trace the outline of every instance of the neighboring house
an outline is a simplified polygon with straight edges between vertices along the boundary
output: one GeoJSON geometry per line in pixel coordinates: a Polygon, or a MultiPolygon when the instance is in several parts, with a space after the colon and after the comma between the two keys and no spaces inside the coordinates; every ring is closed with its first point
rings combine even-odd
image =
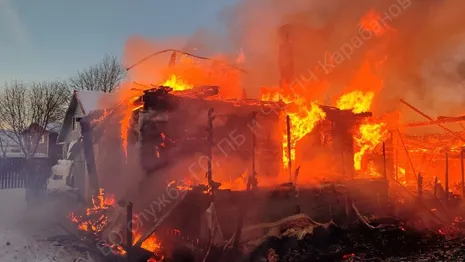
{"type": "Polygon", "coordinates": [[[80,91],[74,91],[72,96],[71,101],[66,112],[65,118],[61,127],[56,141],[58,145],[63,145],[63,151],[62,158],[67,159],[72,145],[75,141],[79,140],[81,136],[81,131],[79,123],[79,119],[85,116],[91,112],[95,110],[105,109],[101,102],[104,96],[108,97],[112,94],[96,91],[91,91],[84,90],[80,91]]]}
{"type": "MultiPolygon", "coordinates": [[[[31,144],[35,146],[34,142],[37,142],[37,148],[33,157],[36,158],[49,158],[56,162],[57,158],[57,152],[61,151],[57,145],[56,141],[60,124],[52,123],[48,125],[46,130],[44,130],[42,135],[36,136],[35,137],[34,133],[38,132],[42,133],[40,129],[41,129],[37,124],[33,124],[24,132],[23,136],[27,135],[34,138],[31,140],[31,144]]],[[[6,131],[0,130],[0,158],[24,158],[25,155],[19,144],[11,137],[15,137],[14,133],[10,131],[6,131]]]]}
{"type": "Polygon", "coordinates": [[[80,143],[78,143],[82,135],[79,120],[91,112],[97,110],[105,109],[102,102],[106,98],[111,99],[112,95],[111,93],[105,93],[97,91],[91,91],[84,90],[80,91],[74,91],[63,122],[56,141],[58,145],[62,145],[62,150],[61,159],[68,159],[73,161],[70,167],[70,173],[67,177],[67,184],[72,187],[80,190],[83,197],[87,199],[90,195],[88,189],[88,178],[86,164],[83,151],[80,143]]]}

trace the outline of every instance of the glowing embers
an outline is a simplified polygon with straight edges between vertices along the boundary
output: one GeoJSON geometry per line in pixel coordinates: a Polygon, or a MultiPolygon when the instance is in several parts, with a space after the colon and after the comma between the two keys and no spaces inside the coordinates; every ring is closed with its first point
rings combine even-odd
{"type": "Polygon", "coordinates": [[[110,195],[105,196],[103,188],[98,190],[98,194],[92,198],[92,207],[87,208],[85,215],[78,215],[72,212],[67,217],[73,222],[77,224],[79,230],[89,232],[96,234],[102,231],[106,225],[108,221],[108,219],[104,211],[114,206],[115,204],[115,200],[114,196],[110,195]]]}

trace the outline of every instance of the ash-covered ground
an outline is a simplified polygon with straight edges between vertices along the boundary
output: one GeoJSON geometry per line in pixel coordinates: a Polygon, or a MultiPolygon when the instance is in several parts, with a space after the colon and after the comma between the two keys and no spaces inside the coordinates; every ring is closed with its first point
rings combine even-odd
{"type": "Polygon", "coordinates": [[[384,221],[389,223],[381,225],[377,222],[370,223],[378,228],[368,228],[364,223],[356,223],[344,229],[333,225],[326,227],[318,227],[310,234],[299,240],[293,237],[271,237],[259,247],[251,257],[251,261],[259,261],[263,259],[270,261],[287,261],[291,262],[318,261],[388,261],[392,262],[403,261],[465,261],[465,238],[462,233],[458,233],[461,229],[448,227],[452,230],[457,230],[454,237],[432,230],[419,230],[408,227],[398,220],[387,217],[384,221]]]}
{"type": "Polygon", "coordinates": [[[68,262],[74,262],[79,261],[83,262],[98,261],[93,254],[89,253],[86,249],[79,245],[79,241],[70,238],[69,234],[58,225],[65,219],[66,207],[69,203],[66,199],[55,197],[48,198],[37,202],[32,206],[28,207],[26,203],[25,193],[25,189],[1,189],[0,194],[0,261],[5,262],[47,262],[51,261],[68,262]]]}

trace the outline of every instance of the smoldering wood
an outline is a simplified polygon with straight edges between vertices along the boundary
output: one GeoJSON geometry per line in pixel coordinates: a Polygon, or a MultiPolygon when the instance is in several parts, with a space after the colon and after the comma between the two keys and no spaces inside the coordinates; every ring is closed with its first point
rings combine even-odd
{"type": "MultiPolygon", "coordinates": [[[[244,211],[244,228],[259,224],[274,222],[289,216],[296,214],[296,204],[300,207],[301,211],[316,221],[328,221],[332,218],[328,212],[328,203],[331,202],[331,214],[336,224],[351,223],[350,218],[347,218],[345,196],[350,196],[350,199],[356,203],[359,210],[364,214],[370,213],[382,216],[387,212],[388,198],[387,181],[383,179],[376,180],[357,180],[336,184],[323,184],[319,186],[299,189],[299,197],[295,197],[294,191],[291,187],[288,196],[284,195],[281,188],[260,188],[250,194],[245,191],[217,190],[215,194],[215,205],[217,210],[218,220],[225,239],[229,239],[237,232],[237,224],[233,222],[242,209],[245,201],[255,208],[244,211]],[[379,201],[372,197],[375,192],[379,193],[379,201]]],[[[159,227],[155,233],[163,240],[166,231],[174,227],[181,232],[183,238],[195,239],[202,235],[196,221],[201,221],[203,213],[210,202],[209,197],[201,192],[192,190],[188,192],[185,199],[172,211],[170,216],[159,227]]],[[[208,243],[208,238],[200,237],[200,245],[208,243]]]]}
{"type": "MultiPolygon", "coordinates": [[[[419,207],[423,210],[430,214],[431,216],[441,224],[444,224],[444,221],[439,217],[429,208],[422,202],[420,200],[419,205],[419,207]]],[[[410,197],[415,198],[414,194],[413,194],[399,182],[395,180],[393,181],[410,196],[410,197]]]]}

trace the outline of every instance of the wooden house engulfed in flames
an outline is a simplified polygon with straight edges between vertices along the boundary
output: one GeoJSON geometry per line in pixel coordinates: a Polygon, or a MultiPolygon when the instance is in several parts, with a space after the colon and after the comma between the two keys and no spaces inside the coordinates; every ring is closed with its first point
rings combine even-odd
{"type": "MultiPolygon", "coordinates": [[[[190,187],[182,197],[171,199],[166,208],[170,213],[168,219],[158,227],[155,233],[159,239],[172,239],[172,229],[182,231],[182,239],[204,243],[209,240],[205,230],[205,215],[212,212],[211,197],[200,184],[208,184],[214,188],[214,207],[221,234],[221,241],[232,237],[236,231],[238,215],[242,214],[243,202],[255,207],[244,214],[244,225],[268,223],[302,212],[320,221],[338,220],[349,215],[350,203],[357,203],[364,212],[384,212],[387,204],[387,182],[383,180],[354,180],[353,155],[354,151],[352,130],[372,113],[355,114],[350,111],[327,106],[320,106],[327,116],[295,147],[303,153],[299,158],[304,162],[324,152],[328,155],[332,166],[337,166],[327,178],[328,182],[311,185],[299,182],[291,177],[289,182],[279,185],[278,178],[283,169],[282,158],[283,150],[281,121],[285,104],[246,99],[232,101],[215,99],[219,87],[211,86],[198,87],[185,91],[173,91],[168,87],[163,86],[142,92],[129,104],[118,104],[113,109],[96,111],[80,119],[82,139],[78,141],[85,155],[90,191],[95,192],[102,188],[118,197],[133,202],[135,210],[147,209],[167,188],[167,182],[183,180],[183,185],[190,187]],[[246,182],[234,184],[246,170],[259,181],[253,187],[253,196],[248,193],[246,182]],[[106,150],[94,151],[96,145],[106,150]]],[[[312,170],[302,170],[299,176],[309,176],[328,173],[316,168],[312,170]]],[[[153,226],[146,223],[143,228],[153,226]]]]}

